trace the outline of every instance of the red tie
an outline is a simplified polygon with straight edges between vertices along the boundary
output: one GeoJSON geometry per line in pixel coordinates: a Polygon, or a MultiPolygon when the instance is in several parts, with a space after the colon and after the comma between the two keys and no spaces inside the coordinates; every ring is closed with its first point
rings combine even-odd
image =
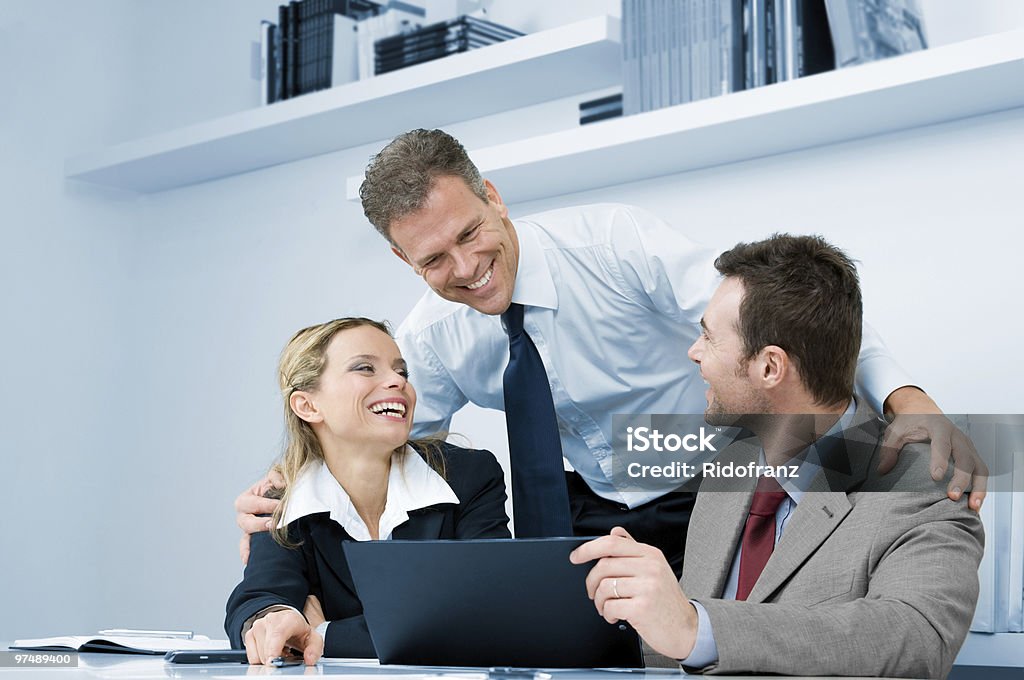
{"type": "Polygon", "coordinates": [[[775,515],[780,505],[787,495],[774,477],[762,477],[758,481],[744,528],[741,544],[741,555],[736,600],[746,600],[770,557],[774,547],[776,522],[775,515]]]}

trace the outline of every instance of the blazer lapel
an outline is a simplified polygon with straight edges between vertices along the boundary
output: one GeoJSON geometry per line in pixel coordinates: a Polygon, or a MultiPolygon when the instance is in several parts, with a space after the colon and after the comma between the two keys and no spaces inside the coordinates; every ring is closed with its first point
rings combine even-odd
{"type": "MultiPolygon", "coordinates": [[[[311,522],[310,531],[315,547],[323,556],[326,564],[338,580],[354,597],[358,597],[351,574],[348,568],[343,549],[343,543],[352,539],[339,524],[325,516],[311,522]]],[[[445,513],[432,508],[413,512],[407,521],[393,530],[393,539],[416,540],[435,539],[440,537],[445,513]]]]}
{"type": "Polygon", "coordinates": [[[410,513],[409,519],[394,529],[392,533],[393,538],[399,540],[424,540],[437,539],[441,537],[441,532],[446,513],[436,508],[432,507],[410,513]]]}
{"type": "Polygon", "coordinates": [[[339,524],[329,518],[325,513],[323,517],[311,522],[310,531],[316,550],[323,555],[325,564],[334,574],[340,584],[351,593],[353,597],[358,598],[352,577],[347,565],[343,549],[343,542],[352,539],[339,524]]]}
{"type": "Polygon", "coordinates": [[[787,524],[783,535],[746,601],[763,603],[825,542],[853,508],[846,494],[863,481],[874,458],[881,435],[880,420],[862,401],[857,407],[853,420],[838,436],[821,438],[818,445],[823,469],[815,478],[787,524]]]}
{"type": "Polygon", "coordinates": [[[860,400],[850,426],[835,436],[821,438],[818,442],[818,452],[823,468],[812,481],[804,497],[785,526],[785,530],[747,600],[751,602],[762,602],[771,597],[836,529],[850,512],[852,506],[846,495],[863,481],[876,454],[882,434],[881,420],[860,400]]]}
{"type": "MultiPolygon", "coordinates": [[[[757,480],[750,478],[743,480],[707,477],[702,480],[697,501],[700,510],[693,515],[699,518],[698,522],[691,521],[684,563],[684,572],[681,584],[689,597],[722,597],[736,549],[739,544],[757,480]]],[[[755,440],[740,440],[730,446],[728,460],[739,466],[758,459],[759,446],[755,440]]]]}
{"type": "MultiPolygon", "coordinates": [[[[787,524],[784,532],[747,599],[748,602],[763,602],[775,592],[826,540],[847,515],[852,507],[844,491],[811,490],[806,493],[787,524]]],[[[821,486],[825,486],[823,476],[819,475],[821,486]]]]}
{"type": "MultiPolygon", "coordinates": [[[[813,481],[788,523],[781,539],[747,599],[750,603],[766,601],[824,542],[841,523],[852,508],[846,494],[861,483],[875,460],[883,426],[877,415],[861,401],[849,428],[839,435],[822,442],[823,470],[813,481]]],[[[744,488],[737,480],[708,477],[702,481],[697,501],[699,509],[691,523],[681,584],[689,597],[721,597],[740,541],[751,503],[756,479],[750,479],[744,488]]],[[[758,460],[760,445],[755,437],[738,440],[723,452],[720,462],[735,462],[738,467],[758,460]]]]}

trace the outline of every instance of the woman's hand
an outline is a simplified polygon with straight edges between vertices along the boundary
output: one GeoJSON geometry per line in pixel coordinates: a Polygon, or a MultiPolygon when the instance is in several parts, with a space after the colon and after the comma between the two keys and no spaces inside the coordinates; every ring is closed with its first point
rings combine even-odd
{"type": "Polygon", "coordinates": [[[301,653],[306,665],[314,665],[323,654],[324,640],[296,610],[286,609],[271,612],[255,621],[249,631],[245,634],[244,641],[249,664],[268,664],[272,658],[286,655],[286,648],[301,653]]]}
{"type": "Polygon", "coordinates": [[[315,630],[326,620],[321,604],[315,595],[308,595],[303,610],[303,614],[311,627],[315,630]]]}

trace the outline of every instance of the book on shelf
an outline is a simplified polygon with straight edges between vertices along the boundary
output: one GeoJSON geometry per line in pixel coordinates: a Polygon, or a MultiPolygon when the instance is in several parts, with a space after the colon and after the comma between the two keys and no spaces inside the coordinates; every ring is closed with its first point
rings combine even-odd
{"type": "Polygon", "coordinates": [[[260,90],[261,104],[266,105],[275,101],[276,92],[275,45],[277,38],[277,25],[264,19],[261,23],[260,58],[260,90]]]}
{"type": "Polygon", "coordinates": [[[428,26],[409,32],[378,40],[375,46],[378,52],[426,45],[434,45],[465,36],[471,36],[496,42],[522,36],[519,32],[466,16],[428,26]]]}
{"type": "Polygon", "coordinates": [[[170,650],[230,649],[228,640],[219,640],[200,635],[193,635],[189,638],[174,636],[110,635],[98,634],[96,635],[64,636],[17,640],[8,648],[21,650],[40,651],[66,651],[86,653],[100,652],[105,653],[163,655],[170,650]]]}
{"type": "MultiPolygon", "coordinates": [[[[265,22],[261,30],[261,61],[267,62],[264,71],[268,76],[262,80],[261,100],[268,104],[351,81],[359,76],[352,65],[357,54],[357,43],[355,28],[357,22],[385,11],[386,6],[371,0],[291,0],[278,8],[277,23],[265,22]]],[[[408,10],[415,7],[399,0],[390,0],[388,6],[394,5],[408,10]]]]}
{"type": "Polygon", "coordinates": [[[764,85],[790,80],[831,70],[835,67],[834,53],[824,0],[765,0],[767,18],[765,24],[766,31],[764,60],[766,73],[764,85]]]}
{"type": "Polygon", "coordinates": [[[286,81],[289,77],[289,66],[287,57],[288,29],[288,13],[286,4],[278,7],[278,25],[275,33],[274,52],[274,70],[276,75],[274,95],[271,99],[271,103],[286,99],[287,85],[286,81]]]}
{"type": "Polygon", "coordinates": [[[752,45],[751,13],[763,6],[764,0],[623,0],[623,113],[627,115],[688,102],[739,90],[747,86],[743,78],[752,70],[743,60],[763,51],[762,41],[752,45]]]}
{"type": "Polygon", "coordinates": [[[350,17],[339,14],[332,16],[333,28],[330,38],[331,42],[329,71],[324,75],[329,87],[333,87],[354,81],[359,79],[359,55],[357,37],[358,24],[356,20],[350,17]]]}
{"type": "Polygon", "coordinates": [[[799,22],[797,14],[798,0],[773,0],[773,6],[774,25],[773,29],[774,63],[774,75],[779,82],[799,77],[797,73],[797,59],[800,46],[796,41],[799,22]]]}
{"type": "Polygon", "coordinates": [[[916,0],[622,0],[623,114],[630,115],[820,73],[835,68],[837,60],[832,40],[841,41],[850,64],[924,45],[922,23],[916,0]]]}
{"type": "Polygon", "coordinates": [[[377,40],[374,44],[374,66],[376,74],[381,74],[402,68],[522,36],[520,32],[480,18],[465,15],[377,40]]]}
{"type": "MultiPolygon", "coordinates": [[[[633,31],[636,23],[633,16],[636,0],[622,0],[621,9],[621,33],[623,68],[623,88],[635,93],[638,87],[639,69],[636,51],[637,47],[637,41],[633,31]]],[[[636,103],[636,94],[624,100],[624,115],[631,115],[639,111],[633,109],[636,103]]]]}
{"type": "Polygon", "coordinates": [[[407,51],[389,56],[385,55],[377,55],[375,62],[375,68],[378,75],[401,69],[410,66],[442,58],[451,55],[486,46],[493,43],[475,41],[470,39],[462,38],[443,45],[407,51]]]}
{"type": "Polygon", "coordinates": [[[318,6],[323,0],[300,0],[299,9],[300,18],[299,23],[300,36],[298,46],[300,54],[298,59],[299,81],[298,95],[314,91],[314,69],[316,58],[316,39],[318,12],[322,9],[318,6]]]}
{"type": "Polygon", "coordinates": [[[285,83],[285,98],[292,98],[299,93],[297,80],[298,72],[299,11],[298,13],[299,0],[291,0],[286,7],[288,18],[286,50],[286,65],[287,71],[285,83]]]}
{"type": "Polygon", "coordinates": [[[313,0],[291,0],[290,7],[294,6],[294,24],[292,53],[294,57],[292,61],[293,77],[293,91],[291,96],[298,96],[308,91],[308,71],[310,47],[309,34],[311,26],[309,12],[313,0]]]}
{"type": "Polygon", "coordinates": [[[922,11],[918,0],[825,0],[829,25],[835,47],[837,68],[855,65],[928,48],[922,11]]]}
{"type": "Polygon", "coordinates": [[[623,115],[623,100],[622,93],[617,93],[603,97],[579,103],[580,125],[583,125],[615,117],[619,117],[623,115]]]}
{"type": "Polygon", "coordinates": [[[424,9],[409,4],[391,2],[387,11],[382,14],[359,21],[357,25],[357,48],[359,79],[371,78],[377,74],[376,65],[375,45],[377,41],[417,30],[423,25],[424,9]]]}
{"type": "MultiPolygon", "coordinates": [[[[315,3],[311,9],[311,21],[313,25],[311,36],[311,50],[309,54],[309,83],[302,93],[315,91],[358,80],[358,62],[357,27],[360,21],[390,10],[391,3],[384,5],[368,0],[302,0],[315,3]]],[[[404,2],[401,7],[409,7],[404,2]]]]}
{"type": "Polygon", "coordinates": [[[794,20],[791,38],[787,43],[787,58],[792,58],[793,65],[786,79],[798,78],[833,70],[836,66],[835,52],[825,4],[822,0],[786,0],[793,5],[788,15],[794,20]]]}
{"type": "Polygon", "coordinates": [[[711,24],[715,39],[713,43],[714,48],[712,59],[715,66],[715,77],[712,83],[711,97],[744,89],[743,54],[743,35],[744,25],[743,21],[742,0],[723,0],[716,5],[713,3],[711,24]]]}
{"type": "Polygon", "coordinates": [[[766,65],[767,15],[766,0],[744,0],[744,13],[748,28],[744,37],[745,63],[747,70],[745,74],[745,87],[748,89],[768,84],[768,70],[766,65]]]}

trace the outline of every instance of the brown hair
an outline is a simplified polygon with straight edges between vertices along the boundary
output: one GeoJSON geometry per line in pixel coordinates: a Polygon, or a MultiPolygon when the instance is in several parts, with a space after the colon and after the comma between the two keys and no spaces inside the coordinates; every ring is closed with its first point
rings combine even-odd
{"type": "Polygon", "coordinates": [[[486,203],[488,198],[482,177],[459,141],[442,130],[417,129],[399,135],[370,160],[359,193],[365,215],[372,225],[390,242],[390,229],[393,222],[422,208],[437,178],[441,176],[451,176],[461,178],[473,193],[486,203]]]}
{"type": "MultiPolygon", "coordinates": [[[[278,377],[284,403],[285,439],[284,452],[274,467],[284,476],[286,485],[281,501],[272,516],[271,534],[278,543],[287,547],[295,547],[287,538],[287,527],[278,527],[288,504],[292,487],[301,472],[313,461],[324,461],[324,456],[320,443],[311,425],[296,415],[289,404],[293,392],[315,390],[327,364],[327,348],[334,336],[341,332],[364,326],[373,327],[391,337],[391,331],[385,323],[361,317],[347,317],[304,328],[293,336],[282,353],[279,364],[278,377]]],[[[445,477],[445,467],[440,448],[441,438],[427,438],[406,442],[418,452],[432,469],[445,477]]],[[[394,455],[400,457],[407,454],[404,445],[394,450],[394,455]]]]}
{"type": "Polygon", "coordinates": [[[830,405],[845,401],[852,396],[855,372],[862,336],[862,299],[856,267],[847,255],[818,236],[797,236],[777,234],[763,241],[739,244],[718,257],[714,265],[722,275],[741,279],[745,289],[739,312],[738,331],[743,340],[747,360],[751,359],[766,345],[777,345],[787,352],[807,389],[820,405],[830,405]]]}

